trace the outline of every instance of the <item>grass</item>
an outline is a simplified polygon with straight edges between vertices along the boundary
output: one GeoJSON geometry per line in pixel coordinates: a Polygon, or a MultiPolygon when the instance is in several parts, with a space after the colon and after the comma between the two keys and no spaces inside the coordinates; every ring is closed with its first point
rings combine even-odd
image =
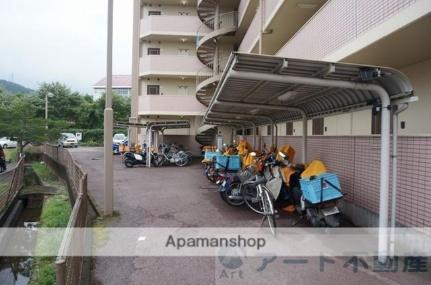
{"type": "Polygon", "coordinates": [[[48,168],[46,164],[41,163],[37,162],[33,162],[32,165],[32,167],[36,174],[40,177],[42,181],[49,183],[58,180],[55,174],[48,168]]]}
{"type": "Polygon", "coordinates": [[[16,162],[17,153],[17,149],[15,148],[10,148],[8,149],[4,149],[5,154],[6,158],[6,161],[16,162]]]}
{"type": "MultiPolygon", "coordinates": [[[[55,175],[45,164],[35,162],[32,164],[32,168],[45,184],[54,184],[58,189],[58,194],[47,197],[44,202],[42,212],[40,218],[40,227],[57,228],[65,228],[67,225],[71,211],[71,207],[65,187],[56,183],[54,183],[59,181],[55,175]]],[[[50,285],[55,284],[56,277],[55,266],[55,257],[47,257],[35,256],[33,261],[30,285],[50,285]]],[[[59,244],[61,240],[53,240],[49,246],[53,244],[59,244]]],[[[44,245],[38,243],[38,250],[43,250],[44,245]]]]}

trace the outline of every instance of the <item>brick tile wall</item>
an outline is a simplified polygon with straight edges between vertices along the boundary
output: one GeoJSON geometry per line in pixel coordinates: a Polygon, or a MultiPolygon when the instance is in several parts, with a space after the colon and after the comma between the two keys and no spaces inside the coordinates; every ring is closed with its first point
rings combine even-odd
{"type": "MultiPolygon", "coordinates": [[[[319,159],[325,163],[330,171],[338,174],[344,192],[348,193],[345,199],[378,214],[379,203],[380,159],[380,138],[376,136],[313,136],[308,138],[308,160],[319,159]]],[[[399,154],[398,158],[398,184],[397,207],[397,221],[405,226],[431,227],[431,137],[400,137],[398,147],[399,154]]],[[[296,149],[296,162],[301,161],[301,137],[286,136],[278,138],[278,145],[289,144],[296,149]]],[[[270,145],[272,139],[268,136],[263,136],[261,142],[270,145]]]]}

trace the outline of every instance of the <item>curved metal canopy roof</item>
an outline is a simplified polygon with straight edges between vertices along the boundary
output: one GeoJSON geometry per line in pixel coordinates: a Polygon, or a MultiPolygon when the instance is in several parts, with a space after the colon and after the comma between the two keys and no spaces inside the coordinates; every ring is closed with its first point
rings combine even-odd
{"type": "Polygon", "coordinates": [[[230,58],[205,115],[204,122],[207,123],[233,120],[245,119],[258,124],[267,124],[271,122],[281,122],[301,119],[304,115],[308,118],[319,117],[342,112],[346,112],[375,105],[381,104],[379,89],[384,89],[392,100],[413,96],[413,89],[407,77],[399,71],[391,68],[341,63],[335,63],[252,54],[232,53],[230,58]]]}

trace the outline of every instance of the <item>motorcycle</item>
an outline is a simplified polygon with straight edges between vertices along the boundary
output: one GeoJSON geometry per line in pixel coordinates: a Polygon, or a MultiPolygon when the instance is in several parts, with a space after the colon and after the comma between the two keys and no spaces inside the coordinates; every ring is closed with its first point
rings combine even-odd
{"type": "Polygon", "coordinates": [[[137,165],[146,165],[146,153],[138,154],[130,152],[126,152],[123,157],[125,166],[128,168],[132,168],[137,165]]]}
{"type": "MultiPolygon", "coordinates": [[[[125,152],[123,156],[123,161],[126,167],[128,168],[132,168],[135,166],[140,165],[144,165],[144,167],[147,163],[147,157],[146,152],[143,152],[140,154],[135,153],[131,152],[125,152]]],[[[151,165],[156,165],[155,156],[152,152],[151,157],[151,165]]]]}
{"type": "Polygon", "coordinates": [[[282,171],[284,184],[287,186],[287,193],[288,199],[295,207],[300,214],[306,217],[310,224],[316,227],[337,227],[340,225],[341,213],[337,206],[338,202],[344,195],[340,188],[337,176],[332,173],[323,173],[316,176],[312,176],[308,178],[301,178],[301,174],[306,170],[303,165],[294,166],[283,152],[279,152],[280,160],[282,168],[288,168],[287,171],[282,171]]]}

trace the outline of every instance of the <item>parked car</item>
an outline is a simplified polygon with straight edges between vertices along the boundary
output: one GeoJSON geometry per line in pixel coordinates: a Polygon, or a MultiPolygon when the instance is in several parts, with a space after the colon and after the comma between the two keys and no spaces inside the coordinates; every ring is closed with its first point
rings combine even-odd
{"type": "Polygon", "coordinates": [[[125,142],[126,140],[127,142],[127,138],[124,134],[120,133],[116,133],[118,134],[114,134],[113,139],[113,144],[117,144],[118,145],[125,142]]]}
{"type": "Polygon", "coordinates": [[[61,147],[78,147],[78,141],[74,133],[62,133],[60,138],[58,140],[58,146],[61,147]]]}
{"type": "Polygon", "coordinates": [[[17,146],[17,141],[13,138],[7,137],[4,137],[0,138],[0,144],[4,149],[9,148],[16,148],[17,146]]]}

